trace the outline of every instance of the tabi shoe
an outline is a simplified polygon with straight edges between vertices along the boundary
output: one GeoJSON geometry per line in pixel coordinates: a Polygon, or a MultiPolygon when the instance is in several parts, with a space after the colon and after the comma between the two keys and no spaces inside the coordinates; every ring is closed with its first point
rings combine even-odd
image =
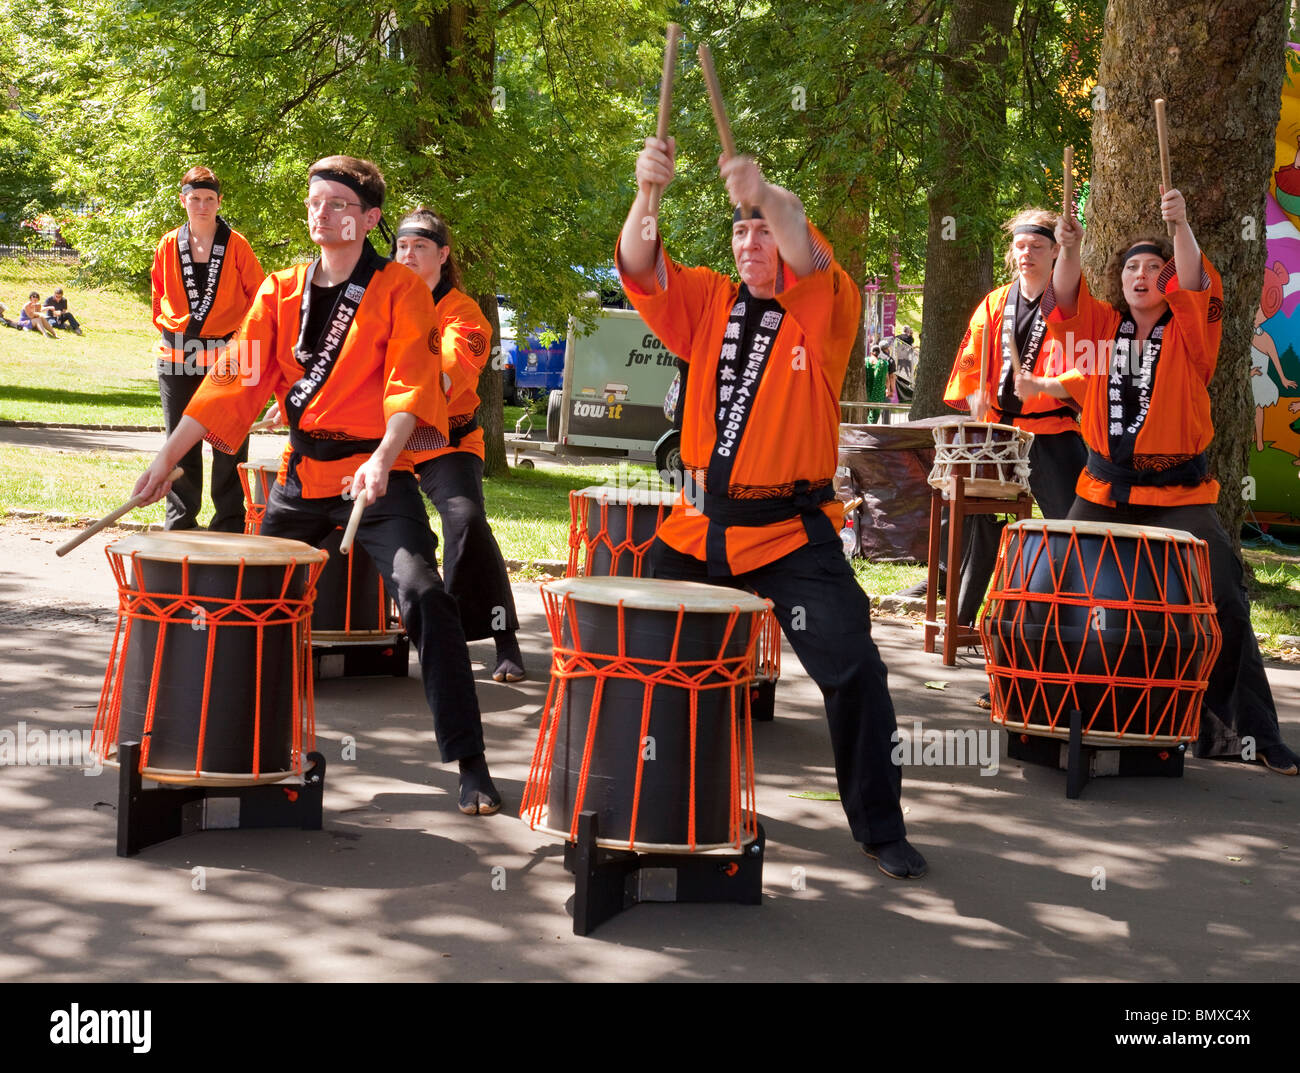
{"type": "Polygon", "coordinates": [[[879,870],[891,878],[900,879],[919,879],[928,873],[928,866],[923,856],[904,838],[891,842],[863,844],[862,849],[865,855],[877,861],[879,870]]]}
{"type": "Polygon", "coordinates": [[[1282,775],[1295,776],[1300,773],[1300,758],[1284,743],[1279,742],[1275,745],[1262,749],[1259,755],[1259,759],[1269,770],[1282,775]]]}

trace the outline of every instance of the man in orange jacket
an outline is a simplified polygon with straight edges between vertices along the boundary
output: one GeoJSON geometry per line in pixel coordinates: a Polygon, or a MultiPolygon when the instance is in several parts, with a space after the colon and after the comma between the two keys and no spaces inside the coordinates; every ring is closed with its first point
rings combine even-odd
{"type": "Polygon", "coordinates": [[[409,268],[381,259],[365,236],[379,223],[386,186],[378,169],[368,161],[336,155],[312,165],[307,210],[312,240],[322,249],[319,260],[270,275],[259,289],[230,356],[218,363],[204,381],[175,430],[135,488],[147,504],[166,494],[175,461],[204,437],[221,451],[232,452],[273,392],[290,426],[290,440],[260,532],[318,545],[350,516],[353,498],[364,496],[369,503],[356,535],[399,603],[402,619],[417,648],[443,762],[460,762],[459,808],[463,813],[488,815],[502,805],[485,760],[481,720],[468,653],[454,599],[446,592],[436,567],[436,546],[415,478],[409,444],[418,423],[422,432],[410,449],[441,447],[447,444],[447,410],[436,353],[436,320],[431,292],[409,268]]]}
{"type": "Polygon", "coordinates": [[[766,182],[753,158],[741,156],[719,160],[732,203],[756,210],[751,217],[738,211],[732,226],[732,246],[741,283],[711,269],[678,267],[664,251],[650,206],[651,190],[668,186],[674,175],[674,143],[650,137],[637,160],[638,192],[622,231],[616,261],[626,293],[649,327],[689,368],[682,406],[682,458],[689,486],[661,527],[652,552],[655,576],[746,587],[771,600],[787,638],[825,698],[840,795],[853,835],[891,878],[919,878],[928,870],[924,858],[907,842],[900,804],[901,771],[891,758],[896,723],[884,665],[870,636],[870,606],[842,553],[838,534],[843,512],[832,491],[838,454],[839,394],[860,319],[862,297],[793,193],[766,182]]]}

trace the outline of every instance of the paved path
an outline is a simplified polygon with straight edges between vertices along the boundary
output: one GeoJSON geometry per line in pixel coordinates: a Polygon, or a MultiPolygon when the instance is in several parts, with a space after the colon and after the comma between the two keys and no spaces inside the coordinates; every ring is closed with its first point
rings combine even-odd
{"type": "MultiPolygon", "coordinates": [[[[1184,779],[1095,779],[1077,802],[1064,798],[1064,773],[1002,759],[995,775],[973,766],[912,766],[905,771],[904,800],[911,839],[931,860],[930,876],[903,884],[880,875],[850,841],[839,804],[790,796],[835,788],[821,698],[787,649],[775,723],[755,727],[758,809],[769,838],[762,906],[642,904],[583,939],[571,934],[572,879],[561,865],[561,846],[516,817],[544,700],[549,647],[537,588],[516,585],[526,658],[534,680],[513,687],[489,681],[490,644],[472,644],[490,759],[509,808],[495,818],[469,818],[455,811],[456,771],[439,763],[418,678],[329,680],[316,684],[318,747],[329,757],[324,830],[207,831],[161,844],[130,860],[114,856],[115,773],[88,777],[75,767],[11,765],[0,772],[0,979],[12,981],[593,980],[1217,981],[1294,980],[1300,975],[1300,783],[1253,767],[1189,761],[1184,779]]],[[[0,525],[0,734],[89,728],[113,637],[115,595],[102,548],[121,533],[100,535],[64,560],[52,553],[68,532],[15,521],[0,525]]],[[[916,625],[884,620],[874,626],[903,728],[991,730],[987,717],[972,705],[984,679],[975,660],[949,670],[922,652],[916,625]]],[[[1290,742],[1300,745],[1300,668],[1268,665],[1290,742]]]]}

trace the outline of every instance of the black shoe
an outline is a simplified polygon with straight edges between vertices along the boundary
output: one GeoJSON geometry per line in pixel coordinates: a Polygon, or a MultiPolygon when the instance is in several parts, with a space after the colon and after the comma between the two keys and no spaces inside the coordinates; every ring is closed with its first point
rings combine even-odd
{"type": "Polygon", "coordinates": [[[928,588],[928,579],[924,577],[921,581],[909,587],[894,594],[896,597],[905,598],[922,598],[926,596],[928,588]]]}
{"type": "Polygon", "coordinates": [[[877,861],[879,870],[894,879],[919,879],[928,873],[928,866],[923,856],[904,839],[883,843],[863,844],[862,849],[867,856],[877,861]]]}
{"type": "Polygon", "coordinates": [[[1282,775],[1295,776],[1300,773],[1300,757],[1284,743],[1279,742],[1275,745],[1263,749],[1260,754],[1259,759],[1269,770],[1282,775]]]}
{"type": "Polygon", "coordinates": [[[984,710],[992,710],[991,696],[990,692],[986,691],[975,702],[978,707],[984,710]]]}

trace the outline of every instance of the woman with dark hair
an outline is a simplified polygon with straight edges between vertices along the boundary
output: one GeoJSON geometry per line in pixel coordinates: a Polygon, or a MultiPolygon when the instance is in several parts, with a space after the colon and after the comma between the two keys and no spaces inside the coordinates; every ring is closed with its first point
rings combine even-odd
{"type": "Polygon", "coordinates": [[[1260,760],[1268,769],[1287,776],[1300,774],[1300,759],[1281,739],[1276,709],[1251,624],[1241,561],[1214,510],[1220,485],[1209,473],[1205,451],[1213,437],[1208,386],[1218,360],[1223,305],[1221,279],[1197,244],[1188,222],[1184,198],[1177,189],[1161,189],[1162,217],[1176,226],[1172,246],[1163,238],[1141,237],[1118,248],[1106,266],[1107,301],[1094,298],[1082,278],[1079,250],[1084,230],[1077,220],[1062,217],[1055,230],[1061,249],[1043,305],[1050,331],[1064,346],[1067,372],[1060,377],[1018,376],[1015,392],[1026,401],[1042,393],[1080,403],[1088,460],[1078,482],[1070,520],[1157,526],[1188,531],[1209,544],[1212,592],[1222,632],[1222,649],[1210,675],[1201,718],[1197,756],[1260,760]]]}
{"type": "MultiPolygon", "coordinates": [[[[152,271],[153,322],[162,336],[157,351],[157,370],[166,430],[171,435],[207,372],[225,355],[226,345],[241,324],[265,275],[248,241],[217,214],[222,201],[220,182],[209,168],[196,165],[181,180],[179,200],[187,215],[187,223],[163,236],[154,256],[152,271]]],[[[213,531],[243,532],[244,500],[237,465],[247,460],[246,440],[234,456],[214,451],[211,492],[215,513],[209,528],[213,531]]],[[[183,474],[167,494],[165,529],[195,528],[202,501],[203,462],[201,445],[195,445],[181,460],[183,474]]]]}
{"type": "Polygon", "coordinates": [[[49,338],[56,338],[56,334],[42,312],[39,293],[34,291],[29,293],[29,301],[21,308],[17,327],[26,330],[37,331],[49,338]]]}
{"type": "Polygon", "coordinates": [[[526,676],[516,636],[518,620],[504,560],[487,521],[482,488],[484,441],[478,418],[478,380],[489,355],[492,330],[476,303],[461,290],[460,271],[453,254],[448,224],[429,209],[419,208],[403,218],[396,231],[395,260],[413,270],[432,291],[441,335],[430,347],[440,354],[448,400],[450,447],[414,454],[421,488],[437,509],[442,520],[444,551],[443,568],[447,586],[458,602],[466,640],[493,638],[496,646],[495,682],[519,682],[526,676]]]}

